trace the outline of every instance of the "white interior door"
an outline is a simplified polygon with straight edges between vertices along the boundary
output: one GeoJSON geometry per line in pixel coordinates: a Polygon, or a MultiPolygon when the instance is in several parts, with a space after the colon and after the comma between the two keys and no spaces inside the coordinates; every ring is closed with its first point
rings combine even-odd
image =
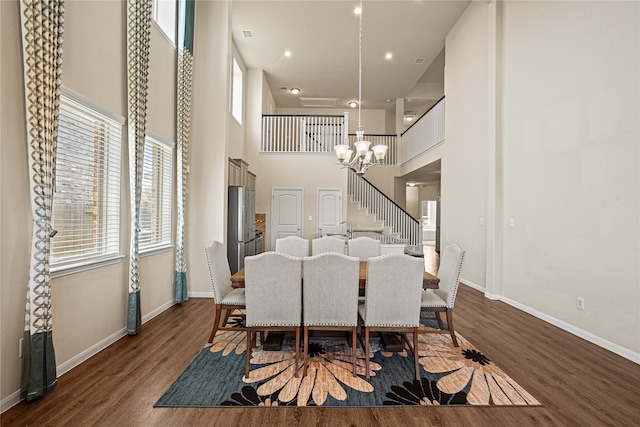
{"type": "Polygon", "coordinates": [[[324,234],[335,234],[340,233],[342,217],[342,189],[318,189],[318,196],[317,233],[319,238],[324,234]]]}
{"type": "Polygon", "coordinates": [[[272,188],[271,241],[271,249],[275,249],[275,243],[276,239],[292,235],[302,237],[303,201],[303,188],[272,188]]]}

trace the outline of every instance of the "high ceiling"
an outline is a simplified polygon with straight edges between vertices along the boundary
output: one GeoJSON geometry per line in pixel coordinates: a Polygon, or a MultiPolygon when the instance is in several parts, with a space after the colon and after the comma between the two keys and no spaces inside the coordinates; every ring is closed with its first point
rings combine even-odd
{"type": "MultiPolygon", "coordinates": [[[[358,99],[358,57],[359,17],[353,11],[360,1],[340,0],[307,1],[235,0],[232,5],[232,22],[233,40],[247,68],[264,70],[278,108],[296,108],[301,106],[299,98],[320,98],[322,103],[327,102],[326,98],[337,98],[337,108],[348,108],[347,102],[358,99]],[[300,94],[294,95],[289,91],[293,87],[300,88],[300,94]],[[284,57],[287,50],[291,52],[291,57],[284,57]]],[[[405,99],[405,110],[420,115],[443,95],[444,44],[445,36],[469,4],[469,0],[370,0],[363,2],[362,31],[362,109],[385,109],[395,112],[397,98],[405,99]],[[387,52],[394,54],[391,60],[384,59],[387,52]]]]}

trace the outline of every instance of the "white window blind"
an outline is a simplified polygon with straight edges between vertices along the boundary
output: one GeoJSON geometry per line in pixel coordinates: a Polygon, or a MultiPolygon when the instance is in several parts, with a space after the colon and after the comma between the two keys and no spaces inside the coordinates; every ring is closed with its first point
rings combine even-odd
{"type": "Polygon", "coordinates": [[[120,177],[122,124],[98,111],[63,94],[61,98],[56,167],[56,190],[53,197],[52,224],[57,233],[51,240],[51,261],[52,270],[96,262],[118,255],[119,251],[120,205],[120,177]]]}
{"type": "Polygon", "coordinates": [[[141,251],[153,249],[171,244],[172,220],[172,196],[173,174],[173,146],[154,137],[147,136],[145,143],[141,202],[139,223],[140,227],[139,247],[141,251]]]}

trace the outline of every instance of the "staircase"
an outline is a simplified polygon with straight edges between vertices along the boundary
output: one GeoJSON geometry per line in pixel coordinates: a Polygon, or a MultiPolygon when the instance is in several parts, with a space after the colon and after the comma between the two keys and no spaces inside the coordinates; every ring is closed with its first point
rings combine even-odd
{"type": "Polygon", "coordinates": [[[359,177],[355,172],[349,170],[347,192],[349,197],[358,204],[361,209],[365,209],[369,215],[373,215],[375,220],[382,223],[382,228],[386,228],[390,232],[384,234],[396,235],[400,240],[405,242],[409,245],[422,245],[422,229],[421,224],[393,201],[363,177],[359,177]]]}

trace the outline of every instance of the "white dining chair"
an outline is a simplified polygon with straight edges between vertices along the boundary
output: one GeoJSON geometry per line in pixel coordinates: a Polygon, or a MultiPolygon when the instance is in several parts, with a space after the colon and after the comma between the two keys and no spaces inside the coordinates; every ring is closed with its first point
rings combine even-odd
{"type": "Polygon", "coordinates": [[[428,289],[422,291],[421,302],[421,312],[433,312],[433,316],[422,315],[422,319],[427,319],[436,320],[440,329],[439,330],[423,329],[422,332],[433,333],[450,333],[454,346],[458,348],[458,344],[455,334],[453,322],[453,310],[459,284],[460,273],[465,253],[465,251],[457,244],[450,244],[445,247],[441,255],[440,263],[437,276],[440,280],[438,285],[438,289],[428,289]],[[440,317],[441,311],[446,313],[447,324],[448,330],[444,330],[440,317]]]}
{"type": "Polygon", "coordinates": [[[357,257],[362,261],[367,261],[369,258],[381,255],[381,250],[380,241],[366,236],[362,236],[357,238],[348,240],[348,252],[349,256],[357,257]]]}
{"type": "Polygon", "coordinates": [[[205,248],[205,253],[208,266],[209,274],[212,286],[215,305],[215,312],[213,328],[209,338],[208,343],[212,343],[218,330],[240,329],[238,328],[225,327],[232,310],[245,308],[245,293],[244,289],[233,289],[230,280],[231,274],[226,252],[223,244],[218,241],[210,241],[205,248]],[[222,310],[225,310],[225,316],[221,327],[220,324],[222,310]]]}
{"type": "Polygon", "coordinates": [[[300,353],[300,336],[302,312],[302,258],[294,257],[278,252],[266,252],[261,254],[245,258],[245,285],[247,342],[245,376],[249,379],[249,367],[251,351],[255,344],[255,332],[276,330],[289,331],[295,331],[295,376],[298,377],[300,353]]]}
{"type": "Polygon", "coordinates": [[[335,252],[344,254],[346,245],[344,240],[329,236],[322,237],[313,239],[311,243],[312,245],[311,256],[316,255],[328,252],[335,252]]]}
{"type": "Polygon", "coordinates": [[[328,252],[303,259],[303,307],[304,347],[303,376],[306,376],[310,330],[343,330],[351,332],[351,355],[353,367],[353,376],[356,376],[356,362],[358,310],[359,276],[359,262],[357,258],[334,252],[328,252]]]}
{"type": "Polygon", "coordinates": [[[297,257],[302,257],[309,256],[309,241],[298,236],[287,236],[282,238],[276,239],[275,251],[278,252],[297,257]]]}
{"type": "Polygon", "coordinates": [[[359,305],[359,313],[364,329],[365,340],[366,378],[370,377],[369,355],[370,341],[370,333],[374,331],[387,331],[400,332],[414,356],[415,378],[420,379],[417,351],[418,343],[418,329],[420,321],[420,297],[422,290],[424,268],[423,260],[403,254],[387,254],[377,257],[373,257],[368,260],[366,286],[364,303],[359,305]],[[413,333],[413,346],[405,335],[409,332],[413,333]]]}

